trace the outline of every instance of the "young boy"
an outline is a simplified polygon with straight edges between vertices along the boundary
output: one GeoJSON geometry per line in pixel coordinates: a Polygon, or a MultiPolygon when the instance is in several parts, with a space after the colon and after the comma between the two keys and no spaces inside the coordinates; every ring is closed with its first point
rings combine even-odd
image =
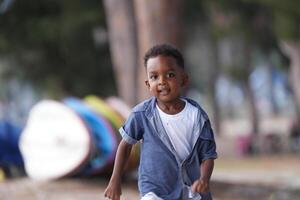
{"type": "Polygon", "coordinates": [[[136,142],[141,141],[141,149],[138,184],[140,193],[142,200],[162,200],[212,199],[209,189],[209,183],[214,165],[214,160],[217,156],[213,132],[207,115],[197,103],[187,98],[181,96],[181,92],[188,82],[188,77],[184,70],[184,60],[180,52],[175,48],[170,45],[163,44],[152,47],[145,55],[144,60],[147,76],[146,85],[153,97],[141,103],[135,107],[120,131],[122,138],[117,151],[113,173],[105,192],[105,197],[115,200],[119,200],[121,193],[121,176],[132,147],[136,142]]]}

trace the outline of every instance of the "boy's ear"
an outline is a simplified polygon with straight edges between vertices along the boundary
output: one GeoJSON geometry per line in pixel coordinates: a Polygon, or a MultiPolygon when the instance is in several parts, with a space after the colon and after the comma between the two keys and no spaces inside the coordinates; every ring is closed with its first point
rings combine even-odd
{"type": "Polygon", "coordinates": [[[145,80],[145,83],[148,88],[150,88],[150,85],[148,80],[145,80]]]}

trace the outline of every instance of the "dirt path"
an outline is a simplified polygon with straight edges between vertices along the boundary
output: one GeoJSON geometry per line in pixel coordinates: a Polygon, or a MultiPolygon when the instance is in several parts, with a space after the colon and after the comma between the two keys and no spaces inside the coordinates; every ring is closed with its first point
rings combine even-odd
{"type": "MultiPolygon", "coordinates": [[[[3,200],[103,200],[107,200],[103,195],[106,184],[107,181],[102,179],[95,179],[91,180],[87,179],[66,179],[58,181],[52,182],[39,182],[31,180],[27,178],[20,178],[7,181],[0,183],[0,199],[3,200]]],[[[138,200],[139,198],[135,182],[131,181],[128,181],[124,183],[121,200],[138,200]]],[[[215,198],[215,200],[227,200],[231,199],[236,200],[245,200],[242,198],[232,198],[232,195],[229,195],[228,198],[215,198]]],[[[223,186],[218,184],[218,189],[223,186]]]]}
{"type": "MultiPolygon", "coordinates": [[[[248,158],[232,159],[217,159],[211,186],[211,189],[214,195],[214,200],[293,200],[300,199],[300,158],[296,155],[277,155],[275,156],[269,156],[248,158]]],[[[87,179],[72,178],[68,178],[56,181],[48,182],[40,182],[32,180],[26,177],[22,177],[0,181],[0,200],[105,200],[103,195],[108,179],[97,177],[87,179]]],[[[123,185],[123,191],[122,200],[138,200],[139,197],[135,180],[126,180],[123,185]]]]}

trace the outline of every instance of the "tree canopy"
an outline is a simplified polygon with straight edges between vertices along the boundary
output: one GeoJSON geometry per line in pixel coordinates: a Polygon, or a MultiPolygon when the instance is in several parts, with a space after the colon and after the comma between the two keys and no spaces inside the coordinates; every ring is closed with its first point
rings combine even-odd
{"type": "Polygon", "coordinates": [[[13,76],[31,80],[38,85],[51,90],[54,95],[62,95],[66,94],[80,96],[92,93],[104,96],[115,94],[115,87],[112,70],[107,38],[104,12],[101,1],[95,0],[84,1],[78,0],[44,0],[42,1],[36,0],[30,1],[13,1],[13,4],[0,14],[0,56],[8,59],[15,64],[5,74],[6,77],[13,76]]]}

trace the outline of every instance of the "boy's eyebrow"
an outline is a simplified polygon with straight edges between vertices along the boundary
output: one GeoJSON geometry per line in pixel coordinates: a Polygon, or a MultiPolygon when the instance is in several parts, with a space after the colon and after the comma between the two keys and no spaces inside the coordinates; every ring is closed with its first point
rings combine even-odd
{"type": "Polygon", "coordinates": [[[148,71],[149,74],[156,74],[158,72],[154,71],[148,71]]]}

